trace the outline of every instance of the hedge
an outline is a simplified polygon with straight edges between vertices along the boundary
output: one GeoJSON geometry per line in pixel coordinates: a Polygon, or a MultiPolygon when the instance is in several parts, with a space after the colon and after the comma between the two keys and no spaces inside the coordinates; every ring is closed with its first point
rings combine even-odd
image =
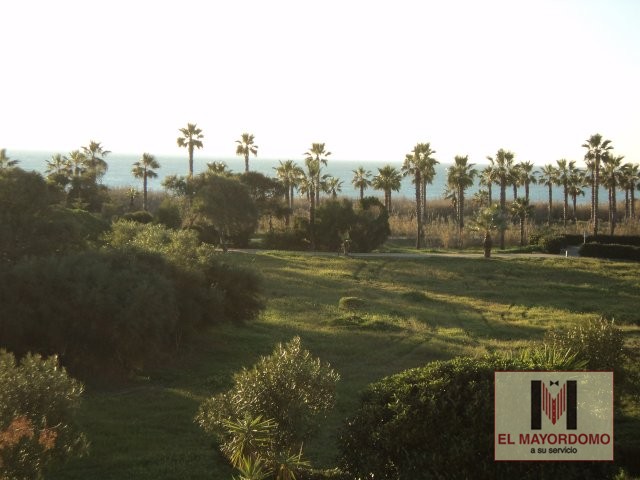
{"type": "Polygon", "coordinates": [[[579,255],[586,257],[602,258],[624,260],[640,261],[640,247],[630,245],[614,244],[590,243],[586,243],[581,246],[579,250],[579,255]]]}

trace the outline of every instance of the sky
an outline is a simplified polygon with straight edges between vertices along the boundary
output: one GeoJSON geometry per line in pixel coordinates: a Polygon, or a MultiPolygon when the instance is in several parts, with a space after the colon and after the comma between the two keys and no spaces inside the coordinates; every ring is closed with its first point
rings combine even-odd
{"type": "Polygon", "coordinates": [[[0,2],[3,41],[0,45],[0,149],[69,151],[96,139],[114,153],[184,154],[176,144],[180,128],[195,122],[204,132],[204,148],[197,154],[209,157],[233,157],[237,140],[243,132],[254,133],[259,157],[301,159],[313,142],[324,142],[335,160],[402,160],[417,142],[429,142],[442,163],[452,162],[454,155],[469,155],[471,162],[481,163],[500,148],[513,150],[517,160],[545,164],[561,158],[583,160],[585,139],[599,132],[630,162],[640,161],[640,0],[419,0],[322,0],[153,1],[139,0],[22,0],[0,2]]]}

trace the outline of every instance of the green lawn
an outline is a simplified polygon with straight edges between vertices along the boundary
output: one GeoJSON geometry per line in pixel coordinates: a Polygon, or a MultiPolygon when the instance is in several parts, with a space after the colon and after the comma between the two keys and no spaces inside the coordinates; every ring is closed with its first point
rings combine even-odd
{"type": "MultiPolygon", "coordinates": [[[[335,438],[342,421],[356,409],[358,394],[371,381],[437,359],[447,359],[457,355],[480,355],[489,351],[505,351],[541,337],[551,325],[564,325],[602,314],[612,315],[626,330],[629,344],[640,344],[640,264],[569,258],[497,258],[487,261],[480,258],[429,257],[422,259],[371,258],[364,259],[271,252],[260,254],[229,253],[228,260],[253,267],[263,273],[267,308],[259,320],[243,325],[220,325],[186,347],[179,358],[121,387],[88,389],[80,417],[92,444],[90,456],[67,464],[48,478],[63,479],[191,479],[231,479],[232,472],[216,451],[213,441],[200,432],[192,420],[201,400],[230,386],[232,373],[255,362],[260,355],[269,354],[276,344],[299,334],[308,350],[330,363],[341,374],[336,407],[324,424],[319,437],[304,447],[308,456],[316,467],[332,467],[336,453],[335,438]],[[365,306],[358,311],[344,312],[337,307],[340,297],[355,296],[364,300],[365,306]]],[[[626,414],[615,434],[629,442],[638,442],[633,432],[640,431],[640,410],[635,402],[625,399],[626,414]]]]}

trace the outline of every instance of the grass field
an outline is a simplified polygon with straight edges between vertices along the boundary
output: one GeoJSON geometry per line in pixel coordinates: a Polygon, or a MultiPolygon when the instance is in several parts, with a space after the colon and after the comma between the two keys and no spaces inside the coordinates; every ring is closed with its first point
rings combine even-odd
{"type": "MultiPolygon", "coordinates": [[[[220,325],[184,349],[180,357],[123,385],[88,389],[80,417],[91,443],[90,456],[68,463],[49,479],[230,479],[232,473],[216,450],[213,441],[200,432],[192,420],[199,404],[207,396],[230,387],[233,372],[254,363],[260,355],[270,354],[275,345],[298,334],[312,353],[331,363],[340,374],[336,409],[329,415],[318,438],[304,447],[308,457],[316,467],[332,467],[336,456],[335,438],[341,422],[356,409],[359,391],[384,376],[437,359],[447,359],[457,355],[479,355],[492,351],[507,351],[539,338],[551,325],[566,325],[602,314],[612,315],[625,330],[628,344],[637,353],[640,349],[640,264],[571,258],[497,258],[487,261],[480,258],[431,257],[418,259],[378,258],[361,259],[271,252],[256,254],[231,253],[228,260],[253,267],[263,273],[267,308],[258,320],[244,325],[220,325]],[[337,306],[341,296],[359,296],[365,305],[357,311],[343,311],[337,306]]],[[[615,434],[626,443],[639,442],[640,407],[628,397],[615,434]]]]}

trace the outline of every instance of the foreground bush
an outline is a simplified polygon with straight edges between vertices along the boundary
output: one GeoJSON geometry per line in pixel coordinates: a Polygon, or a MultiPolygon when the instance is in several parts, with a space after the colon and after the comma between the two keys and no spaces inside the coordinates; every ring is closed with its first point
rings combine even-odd
{"type": "Polygon", "coordinates": [[[362,478],[414,480],[436,478],[440,479],[551,478],[576,479],[601,479],[612,478],[613,466],[607,463],[555,462],[493,462],[494,430],[494,370],[522,370],[551,369],[560,365],[545,365],[545,359],[562,357],[543,355],[529,355],[520,359],[504,359],[493,357],[481,359],[461,358],[443,362],[437,362],[391,376],[369,386],[363,395],[357,414],[348,421],[340,437],[341,464],[348,478],[362,478]]]}
{"type": "Polygon", "coordinates": [[[0,479],[40,479],[53,461],[60,462],[75,456],[79,456],[86,452],[87,444],[85,437],[79,430],[74,418],[74,413],[78,406],[83,389],[81,384],[67,375],[64,369],[60,368],[55,357],[44,359],[36,355],[27,355],[17,364],[13,355],[0,349],[0,479]]]}
{"type": "Polygon", "coordinates": [[[273,422],[273,431],[271,435],[273,448],[281,452],[298,452],[305,440],[315,433],[319,421],[327,410],[333,407],[335,400],[335,386],[339,376],[330,366],[311,356],[310,352],[303,350],[299,336],[285,345],[279,344],[272,355],[262,358],[250,369],[244,369],[234,375],[234,385],[229,391],[215,396],[202,403],[195,421],[207,432],[217,435],[223,451],[227,453],[232,449],[235,437],[228,429],[229,422],[238,422],[244,419],[264,419],[273,422]]]}

